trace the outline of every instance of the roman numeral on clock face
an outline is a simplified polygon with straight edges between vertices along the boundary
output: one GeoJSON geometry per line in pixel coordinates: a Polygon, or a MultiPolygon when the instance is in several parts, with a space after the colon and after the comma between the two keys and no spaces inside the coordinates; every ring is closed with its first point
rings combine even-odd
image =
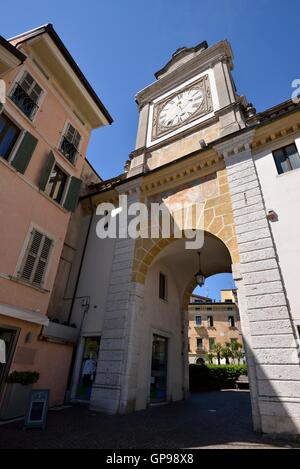
{"type": "Polygon", "coordinates": [[[163,106],[161,111],[158,117],[158,121],[162,126],[170,128],[175,125],[180,124],[191,117],[197,110],[201,104],[203,100],[203,90],[193,88],[179,93],[175,96],[163,106]]]}

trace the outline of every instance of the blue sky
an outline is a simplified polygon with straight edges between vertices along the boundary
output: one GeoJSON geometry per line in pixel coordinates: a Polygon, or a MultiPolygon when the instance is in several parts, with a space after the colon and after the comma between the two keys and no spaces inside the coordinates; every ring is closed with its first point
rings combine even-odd
{"type": "Polygon", "coordinates": [[[13,5],[14,15],[10,2],[1,5],[1,34],[7,38],[46,23],[53,23],[54,27],[111,114],[114,120],[114,125],[94,131],[88,151],[88,158],[103,178],[108,178],[123,172],[123,167],[128,155],[134,148],[138,114],[134,99],[135,93],[155,80],[153,74],[167,62],[175,50],[182,46],[192,46],[204,40],[210,45],[222,39],[228,39],[233,47],[235,68],[233,73],[239,95],[245,94],[259,112],[289,98],[291,94],[291,81],[300,77],[299,52],[300,0],[251,0],[150,0],[88,0],[84,2],[76,0],[52,0],[48,2],[15,0],[13,5]]]}

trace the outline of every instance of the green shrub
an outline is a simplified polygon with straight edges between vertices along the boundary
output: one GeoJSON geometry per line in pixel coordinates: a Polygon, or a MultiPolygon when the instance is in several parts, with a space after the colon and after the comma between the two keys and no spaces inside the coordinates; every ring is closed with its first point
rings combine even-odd
{"type": "Polygon", "coordinates": [[[39,373],[34,371],[14,371],[7,377],[6,381],[9,383],[17,383],[25,385],[32,384],[36,383],[38,381],[39,377],[39,373]]]}
{"type": "Polygon", "coordinates": [[[196,391],[214,389],[231,388],[235,387],[235,382],[240,375],[247,375],[247,365],[205,365],[191,364],[189,367],[190,387],[190,391],[196,391]]]}

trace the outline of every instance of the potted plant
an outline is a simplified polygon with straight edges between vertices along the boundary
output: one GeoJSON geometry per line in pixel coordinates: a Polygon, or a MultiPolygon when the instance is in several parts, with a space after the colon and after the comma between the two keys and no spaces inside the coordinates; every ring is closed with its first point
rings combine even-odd
{"type": "Polygon", "coordinates": [[[5,392],[0,411],[0,420],[7,420],[24,416],[26,412],[32,387],[32,385],[38,381],[39,377],[39,373],[35,371],[14,371],[7,376],[5,392]]]}

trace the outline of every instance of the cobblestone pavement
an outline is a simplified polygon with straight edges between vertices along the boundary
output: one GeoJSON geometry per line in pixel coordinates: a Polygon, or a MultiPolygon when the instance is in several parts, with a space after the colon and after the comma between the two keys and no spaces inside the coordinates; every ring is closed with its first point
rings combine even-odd
{"type": "Polygon", "coordinates": [[[107,449],[138,448],[164,449],[197,448],[281,448],[295,447],[297,445],[287,442],[279,442],[264,438],[252,431],[249,391],[214,391],[213,392],[193,394],[189,400],[163,405],[153,406],[147,409],[127,415],[110,416],[89,411],[86,407],[76,406],[49,412],[46,430],[31,429],[26,431],[22,431],[22,421],[0,425],[0,448],[103,448],[107,449]]]}

